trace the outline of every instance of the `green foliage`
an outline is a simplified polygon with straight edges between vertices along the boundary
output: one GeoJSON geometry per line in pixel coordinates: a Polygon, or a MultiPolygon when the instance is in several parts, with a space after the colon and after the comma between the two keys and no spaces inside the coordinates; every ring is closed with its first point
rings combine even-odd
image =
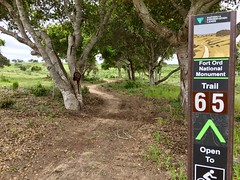
{"type": "MultiPolygon", "coordinates": [[[[168,100],[171,100],[172,102],[176,102],[176,104],[179,104],[178,99],[180,91],[179,87],[177,86],[166,84],[162,84],[158,86],[151,86],[146,83],[141,82],[143,81],[137,81],[125,80],[120,82],[104,85],[107,87],[108,87],[133,94],[140,95],[146,97],[156,98],[160,98],[168,100]]],[[[179,108],[181,107],[176,107],[179,108]]]]}
{"type": "Polygon", "coordinates": [[[166,84],[162,84],[158,86],[149,86],[147,92],[146,90],[143,94],[143,96],[147,97],[160,98],[170,100],[177,100],[180,92],[180,90],[178,86],[175,86],[166,84]]]}
{"type": "Polygon", "coordinates": [[[125,82],[124,80],[124,85],[123,85],[125,89],[130,89],[139,88],[143,85],[138,81],[126,80],[125,82]]]}
{"type": "Polygon", "coordinates": [[[0,81],[3,82],[7,82],[7,83],[11,82],[6,76],[2,75],[0,77],[0,81]]]}
{"type": "Polygon", "coordinates": [[[85,86],[81,88],[82,94],[83,96],[87,96],[90,92],[88,87],[86,86],[85,86]]]}
{"type": "Polygon", "coordinates": [[[32,66],[31,69],[32,72],[35,72],[33,71],[37,72],[42,70],[43,69],[39,66],[32,66]]]}
{"type": "Polygon", "coordinates": [[[84,81],[91,83],[100,83],[105,82],[103,80],[96,76],[84,76],[84,81]]]}
{"type": "Polygon", "coordinates": [[[240,180],[240,164],[239,163],[235,163],[233,164],[233,168],[234,176],[233,174],[234,179],[238,180],[239,178],[240,180]]]}
{"type": "Polygon", "coordinates": [[[187,177],[185,173],[184,172],[184,166],[182,162],[179,162],[178,164],[178,168],[177,166],[173,166],[170,168],[171,176],[171,180],[187,180],[187,177]]]}
{"type": "Polygon", "coordinates": [[[19,83],[17,82],[13,82],[12,87],[13,91],[16,91],[19,87],[19,83]]]}
{"type": "Polygon", "coordinates": [[[155,139],[159,144],[161,140],[161,136],[160,131],[155,131],[153,134],[154,139],[155,139]]]}
{"type": "MultiPolygon", "coordinates": [[[[10,61],[4,56],[0,53],[0,68],[3,68],[5,66],[10,66],[10,61]]],[[[1,44],[1,40],[0,42],[1,44]]]]}
{"type": "Polygon", "coordinates": [[[157,165],[160,165],[161,164],[161,160],[159,156],[160,155],[160,151],[158,147],[155,145],[151,145],[150,143],[147,147],[146,156],[146,160],[151,160],[157,163],[157,165]]]}
{"type": "Polygon", "coordinates": [[[47,28],[47,32],[50,37],[52,40],[53,45],[55,50],[58,52],[60,57],[62,58],[66,58],[67,46],[69,33],[70,35],[73,31],[73,29],[70,22],[64,22],[63,24],[57,25],[52,25],[47,28]]]}
{"type": "Polygon", "coordinates": [[[23,65],[20,64],[19,66],[20,70],[25,71],[27,70],[27,67],[23,65]]]}
{"type": "Polygon", "coordinates": [[[234,178],[232,179],[238,179],[236,180],[240,179],[240,123],[238,122],[235,123],[234,132],[234,142],[233,147],[234,145],[233,152],[233,157],[237,159],[237,160],[233,165],[233,170],[234,174],[233,176],[234,178]]]}
{"type": "Polygon", "coordinates": [[[42,85],[41,83],[38,84],[30,88],[30,92],[37,97],[43,96],[47,96],[49,94],[50,90],[42,85]]]}
{"type": "Polygon", "coordinates": [[[11,97],[10,96],[4,97],[1,96],[0,99],[0,108],[4,109],[9,108],[11,108],[15,103],[14,99],[11,97]]]}
{"type": "Polygon", "coordinates": [[[0,39],[0,46],[4,46],[5,44],[5,40],[0,39]]]}
{"type": "Polygon", "coordinates": [[[236,117],[236,121],[240,122],[240,114],[239,114],[237,115],[236,115],[235,119],[236,117]]]}

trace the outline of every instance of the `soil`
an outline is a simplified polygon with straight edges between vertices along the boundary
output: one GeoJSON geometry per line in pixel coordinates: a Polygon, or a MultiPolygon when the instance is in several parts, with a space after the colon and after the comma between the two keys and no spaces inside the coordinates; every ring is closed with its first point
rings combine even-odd
{"type": "MultiPolygon", "coordinates": [[[[177,169],[178,162],[181,161],[186,167],[186,151],[187,127],[186,123],[181,116],[174,115],[171,107],[166,100],[152,99],[141,97],[131,96],[108,89],[103,89],[96,85],[88,85],[91,93],[85,97],[85,108],[80,112],[71,112],[64,109],[60,100],[55,97],[35,97],[23,92],[14,93],[15,104],[12,108],[4,109],[0,109],[0,179],[19,179],[54,180],[58,179],[63,180],[82,180],[139,179],[144,180],[153,179],[164,180],[171,179],[169,169],[154,162],[154,159],[146,160],[148,148],[151,144],[157,144],[162,153],[161,158],[168,154],[172,157],[170,163],[177,169]],[[156,131],[160,132],[163,139],[157,143],[153,136],[156,131]]],[[[159,159],[164,162],[167,159],[159,159]]]]}

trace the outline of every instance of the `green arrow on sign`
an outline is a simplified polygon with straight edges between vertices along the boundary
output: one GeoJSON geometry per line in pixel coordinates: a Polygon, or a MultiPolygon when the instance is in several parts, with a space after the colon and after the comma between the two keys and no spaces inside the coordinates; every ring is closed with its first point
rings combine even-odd
{"type": "Polygon", "coordinates": [[[211,127],[213,131],[218,138],[221,143],[226,143],[225,139],[223,137],[214,123],[210,118],[203,127],[199,133],[196,138],[196,140],[201,140],[204,135],[209,128],[211,127]]]}

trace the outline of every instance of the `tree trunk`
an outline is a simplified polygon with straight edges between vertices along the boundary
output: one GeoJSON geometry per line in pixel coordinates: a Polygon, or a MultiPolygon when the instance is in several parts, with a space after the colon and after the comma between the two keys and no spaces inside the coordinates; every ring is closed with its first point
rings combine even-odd
{"type": "Polygon", "coordinates": [[[189,65],[188,56],[188,50],[187,43],[184,43],[186,44],[180,46],[177,48],[176,49],[178,59],[180,68],[180,102],[183,108],[183,113],[186,114],[187,114],[188,110],[188,95],[189,91],[188,84],[188,63],[189,65]]]}
{"type": "Polygon", "coordinates": [[[135,81],[136,80],[135,76],[135,72],[133,64],[134,63],[130,60],[129,59],[130,65],[131,79],[131,80],[135,81]]]}
{"type": "Polygon", "coordinates": [[[121,66],[119,66],[117,67],[118,71],[118,78],[122,78],[121,66]]]}
{"type": "Polygon", "coordinates": [[[126,73],[129,80],[131,80],[131,74],[129,66],[127,64],[126,69],[126,73]]]}
{"type": "Polygon", "coordinates": [[[149,69],[149,83],[152,85],[154,85],[155,80],[154,75],[154,71],[151,69],[149,69]]]}
{"type": "Polygon", "coordinates": [[[152,62],[152,59],[148,64],[148,72],[149,70],[148,74],[149,78],[148,76],[149,80],[149,83],[152,85],[154,85],[155,80],[154,75],[154,66],[152,62]]]}
{"type": "Polygon", "coordinates": [[[69,110],[75,110],[77,111],[81,109],[81,107],[80,103],[73,90],[69,88],[67,88],[67,90],[60,89],[61,93],[62,94],[65,108],[69,110]]]}

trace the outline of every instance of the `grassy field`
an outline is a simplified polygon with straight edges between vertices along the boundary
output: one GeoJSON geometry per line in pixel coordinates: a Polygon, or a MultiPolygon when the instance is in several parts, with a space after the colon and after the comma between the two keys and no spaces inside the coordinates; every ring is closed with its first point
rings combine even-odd
{"type": "Polygon", "coordinates": [[[18,82],[20,88],[24,88],[31,87],[39,83],[46,86],[50,86],[53,84],[50,77],[48,72],[45,66],[41,63],[23,63],[19,64],[12,64],[12,65],[8,67],[4,67],[3,69],[0,69],[0,86],[3,87],[11,87],[13,83],[14,82],[18,82]],[[41,68],[41,70],[37,71],[32,70],[32,67],[37,67],[41,68]]]}
{"type": "MultiPolygon", "coordinates": [[[[172,119],[177,119],[181,111],[181,108],[179,104],[178,97],[180,91],[179,84],[179,72],[177,72],[166,81],[158,86],[150,86],[147,82],[147,78],[140,75],[136,74],[138,80],[135,82],[127,80],[124,80],[120,83],[114,83],[106,85],[105,87],[114,89],[119,90],[119,92],[145,97],[168,100],[170,104],[171,108],[171,113],[172,119]]],[[[51,79],[47,70],[41,63],[24,63],[20,64],[12,64],[11,66],[0,69],[0,87],[12,89],[14,83],[18,83],[20,88],[30,88],[39,84],[49,88],[53,86],[51,79]]],[[[240,160],[240,76],[236,76],[235,94],[235,113],[234,146],[234,157],[240,160]]],[[[108,70],[101,70],[99,67],[99,71],[95,74],[91,74],[85,79],[98,80],[112,78],[117,78],[118,76],[117,69],[112,68],[108,70]]],[[[234,163],[234,179],[240,179],[240,164],[234,163]]],[[[162,78],[177,66],[170,65],[163,68],[162,78]]],[[[157,139],[157,132],[153,138],[157,139]]],[[[122,71],[123,77],[126,74],[122,71]]],[[[162,123],[161,118],[158,123],[162,123]]],[[[182,174],[182,170],[180,173],[182,174]]]]}
{"type": "Polygon", "coordinates": [[[205,50],[203,46],[207,46],[209,50],[209,57],[229,57],[230,35],[220,36],[216,36],[215,34],[212,34],[208,35],[194,36],[194,43],[195,47],[194,50],[195,54],[194,58],[202,58],[205,50]],[[205,44],[202,43],[205,42],[205,44]]]}

